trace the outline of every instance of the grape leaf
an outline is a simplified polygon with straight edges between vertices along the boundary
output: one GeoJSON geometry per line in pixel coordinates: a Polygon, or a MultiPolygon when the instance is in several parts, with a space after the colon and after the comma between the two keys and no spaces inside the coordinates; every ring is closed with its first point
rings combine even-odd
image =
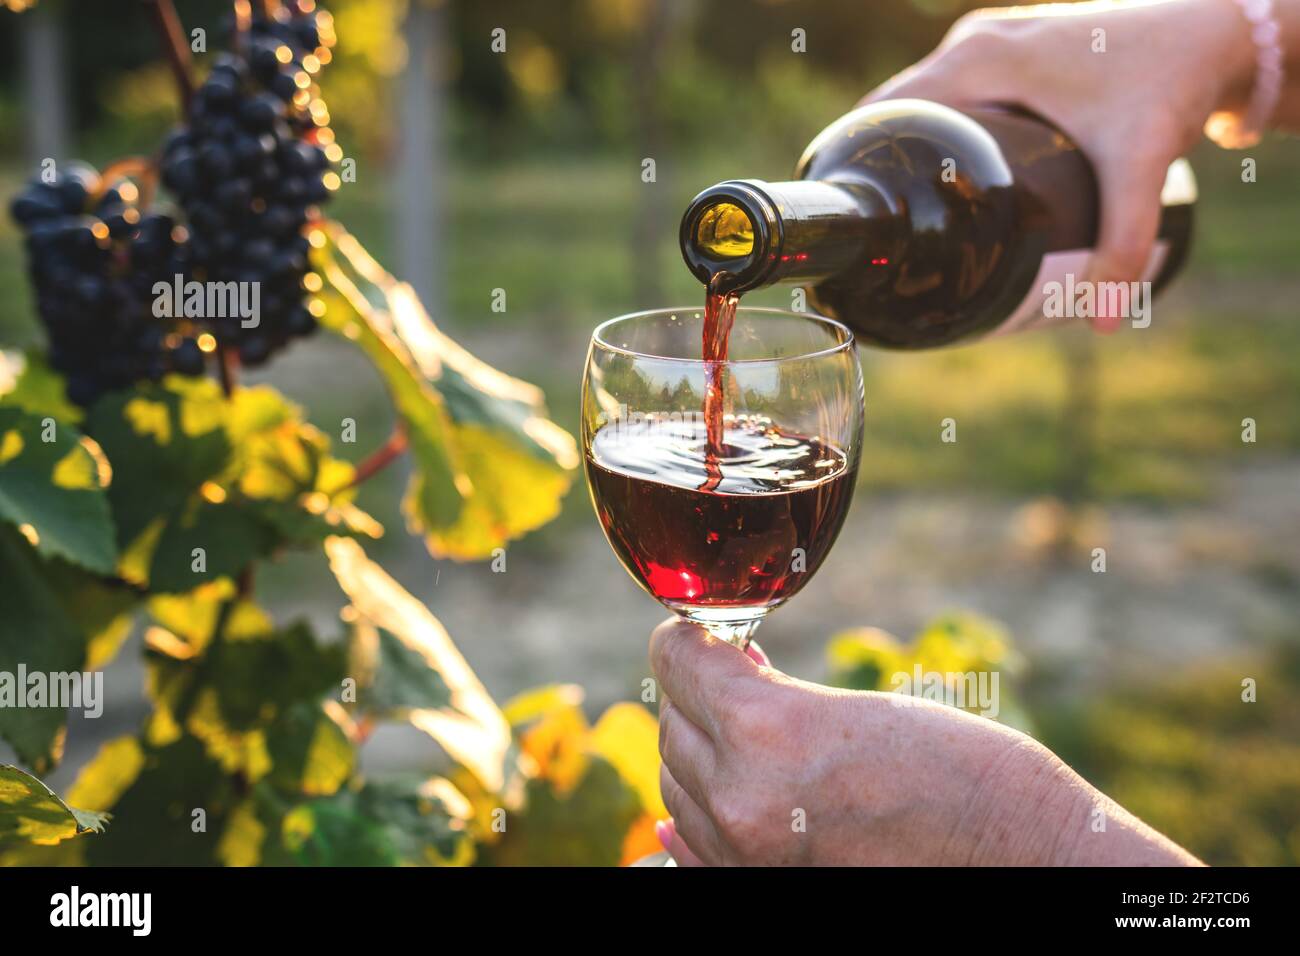
{"type": "Polygon", "coordinates": [[[75,782],[68,792],[68,800],[86,807],[106,810],[112,807],[137,778],[144,766],[145,752],[138,740],[132,736],[123,736],[104,743],[93,758],[81,768],[75,782]]]}
{"type": "MultiPolygon", "coordinates": [[[[350,742],[335,720],[321,709],[321,700],[340,687],[345,668],[343,646],[319,644],[304,623],[296,624],[283,631],[252,633],[261,615],[242,601],[226,613],[221,641],[195,643],[158,627],[146,632],[149,690],[155,704],[150,737],[157,742],[170,741],[186,731],[202,742],[208,755],[228,771],[254,782],[268,776],[281,789],[308,796],[334,793],[353,769],[354,753],[350,742]]],[[[185,602],[170,599],[173,614],[185,602]]]]}
{"type": "MultiPolygon", "coordinates": [[[[202,653],[215,631],[223,605],[236,596],[236,589],[231,582],[223,580],[204,585],[184,595],[161,595],[151,598],[148,605],[150,615],[160,626],[185,643],[184,647],[169,646],[164,652],[178,659],[188,659],[202,653]]],[[[250,600],[240,599],[231,607],[224,625],[224,634],[229,640],[240,640],[261,637],[272,632],[274,626],[269,616],[250,600]]]]}
{"type": "Polygon", "coordinates": [[[368,559],[357,541],[333,536],[324,545],[337,581],[352,603],[357,621],[388,632],[439,674],[450,693],[447,705],[409,710],[408,721],[437,741],[452,759],[469,769],[488,790],[499,794],[514,777],[510,729],[502,713],[454,645],[439,620],[380,567],[368,559]]]}
{"type": "Polygon", "coordinates": [[[267,386],[239,390],[227,401],[214,383],[169,378],[160,386],[145,386],[106,398],[91,410],[91,425],[113,458],[124,462],[109,496],[117,519],[122,555],[118,572],[130,582],[160,593],[185,593],[206,582],[236,576],[253,559],[292,545],[317,545],[330,534],[382,534],[379,524],[352,504],[352,466],[328,455],[328,438],[302,420],[301,410],[267,386]]]}
{"type": "MultiPolygon", "coordinates": [[[[5,596],[4,614],[0,614],[0,673],[17,676],[21,666],[28,673],[68,673],[81,670],[86,658],[87,635],[69,612],[69,602],[73,595],[58,589],[47,574],[48,566],[15,530],[0,525],[0,576],[5,596]]],[[[41,773],[61,759],[66,711],[56,707],[13,706],[7,701],[0,708],[0,735],[12,745],[22,761],[41,773]]],[[[15,694],[25,695],[26,687],[13,687],[15,694]]]]}
{"type": "Polygon", "coordinates": [[[99,447],[71,426],[12,407],[0,405],[0,518],[18,525],[43,555],[56,556],[103,574],[112,573],[116,560],[113,525],[106,493],[112,471],[99,447]]]}
{"type": "Polygon", "coordinates": [[[504,704],[502,709],[512,728],[517,729],[562,709],[580,709],[585,696],[583,688],[576,684],[549,684],[522,692],[513,697],[504,704]]]}
{"type": "Polygon", "coordinates": [[[545,865],[550,866],[616,866],[621,861],[625,836],[642,812],[641,802],[615,768],[600,756],[592,755],[581,779],[567,792],[558,791],[544,778],[530,780],[527,785],[525,807],[521,813],[512,814],[504,836],[496,845],[485,848],[486,863],[501,866],[545,865]]]}
{"type": "Polygon", "coordinates": [[[110,815],[76,809],[64,802],[40,780],[12,765],[0,765],[0,845],[16,840],[43,845],[52,845],[82,833],[102,831],[110,815]]]}
{"type": "Polygon", "coordinates": [[[62,596],[66,615],[82,635],[86,645],[85,659],[81,669],[88,671],[100,670],[112,660],[130,633],[140,595],[120,582],[98,577],[58,559],[40,562],[43,576],[53,591],[62,596]]]}
{"type": "Polygon", "coordinates": [[[43,357],[36,353],[0,352],[0,404],[10,405],[40,416],[49,416],[61,422],[77,425],[84,419],[84,410],[67,400],[63,376],[51,368],[43,357]]]}
{"type": "Polygon", "coordinates": [[[482,363],[438,329],[409,285],[397,281],[366,253],[357,240],[335,224],[329,229],[330,239],[318,255],[322,272],[334,294],[322,321],[328,327],[360,345],[377,365],[404,421],[416,466],[403,504],[410,530],[423,534],[432,554],[460,559],[481,558],[556,516],[579,460],[574,440],[547,417],[541,390],[482,363]]]}
{"type": "Polygon", "coordinates": [[[350,740],[336,721],[317,704],[296,703],[282,712],[267,730],[267,746],[272,764],[270,780],[279,790],[311,796],[327,796],[338,791],[350,776],[355,766],[356,754],[350,740]]]}
{"type": "Polygon", "coordinates": [[[90,408],[88,426],[114,466],[115,478],[109,493],[118,532],[119,545],[124,552],[133,548],[161,515],[169,517],[182,508],[204,483],[213,479],[227,466],[233,452],[226,429],[227,407],[215,382],[205,379],[193,380],[170,376],[160,385],[145,385],[132,390],[111,393],[90,408]]]}
{"type": "Polygon", "coordinates": [[[438,865],[465,865],[473,861],[474,850],[465,821],[470,811],[468,801],[444,778],[421,779],[405,775],[370,781],[358,790],[341,791],[329,798],[310,801],[294,807],[280,821],[280,846],[269,849],[262,863],[339,866],[438,865]]]}
{"type": "Polygon", "coordinates": [[[123,753],[107,745],[81,775],[71,792],[101,788],[110,799],[114,825],[102,836],[86,844],[86,863],[99,866],[211,865],[217,862],[216,845],[224,824],[238,800],[232,781],[193,737],[185,736],[163,747],[140,747],[134,766],[139,769],[125,785],[121,779],[105,779],[116,770],[113,758],[123,753]]]}
{"type": "Polygon", "coordinates": [[[370,781],[356,794],[356,809],[361,816],[379,823],[384,827],[403,863],[432,865],[469,864],[475,852],[466,826],[471,810],[467,799],[446,778],[436,777],[423,779],[407,776],[395,776],[370,781]]]}
{"type": "Polygon", "coordinates": [[[663,803],[660,786],[660,765],[658,723],[655,717],[643,707],[628,701],[612,704],[602,715],[591,730],[589,744],[593,751],[605,758],[637,793],[645,811],[658,819],[668,816],[668,812],[663,803]]]}
{"type": "Polygon", "coordinates": [[[353,630],[352,652],[352,671],[359,681],[357,704],[362,711],[381,716],[400,715],[413,708],[439,708],[450,705],[451,692],[439,672],[430,667],[424,656],[404,643],[389,631],[376,627],[365,621],[358,621],[353,630]]]}
{"type": "Polygon", "coordinates": [[[400,859],[390,835],[377,823],[357,814],[352,794],[344,793],[333,798],[307,802],[292,809],[283,819],[282,833],[284,860],[271,859],[266,861],[270,866],[288,862],[299,865],[365,867],[398,865],[400,859]]]}

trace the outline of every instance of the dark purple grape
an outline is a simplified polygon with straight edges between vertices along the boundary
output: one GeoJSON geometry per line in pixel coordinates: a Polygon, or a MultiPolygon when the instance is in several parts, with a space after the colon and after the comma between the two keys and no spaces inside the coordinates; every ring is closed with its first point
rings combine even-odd
{"type": "MultiPolygon", "coordinates": [[[[82,163],[61,166],[53,182],[32,181],[20,193],[11,210],[24,232],[29,278],[34,288],[37,309],[49,341],[49,362],[66,376],[68,397],[85,406],[106,392],[157,377],[174,365],[169,355],[174,321],[153,316],[153,285],[160,280],[171,281],[175,264],[184,260],[184,234],[174,235],[174,219],[164,214],[141,215],[133,192],[112,184],[101,190],[99,173],[82,163]],[[83,215],[93,196],[95,215],[83,215]]],[[[188,356],[176,370],[194,368],[188,356]]],[[[173,155],[187,148],[178,144],[173,155]]]]}
{"type": "MultiPolygon", "coordinates": [[[[302,233],[330,196],[321,179],[331,165],[323,148],[312,141],[318,128],[307,109],[294,101],[305,57],[320,47],[323,33],[315,7],[306,12],[296,0],[286,0],[269,16],[255,3],[245,42],[235,45],[236,53],[217,56],[198,94],[187,126],[170,138],[164,152],[163,183],[179,197],[190,235],[182,250],[184,274],[215,282],[258,282],[261,320],[256,329],[243,329],[237,318],[213,316],[200,320],[222,345],[235,347],[248,365],[263,362],[294,338],[311,333],[317,325],[307,306],[303,278],[309,268],[310,247],[302,233]]],[[[166,243],[149,243],[140,250],[141,256],[177,258],[162,251],[166,243]]]]}

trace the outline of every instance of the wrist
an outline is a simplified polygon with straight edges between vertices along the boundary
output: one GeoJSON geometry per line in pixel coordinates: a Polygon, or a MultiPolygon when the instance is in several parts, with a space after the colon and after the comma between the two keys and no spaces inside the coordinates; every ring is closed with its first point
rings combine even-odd
{"type": "Polygon", "coordinates": [[[1217,88],[1213,97],[1210,111],[1240,115],[1247,109],[1255,84],[1258,66],[1258,49],[1252,37],[1250,24],[1235,0],[1185,0],[1188,14],[1194,21],[1197,35],[1209,38],[1206,62],[1206,70],[1217,79],[1217,88]]]}

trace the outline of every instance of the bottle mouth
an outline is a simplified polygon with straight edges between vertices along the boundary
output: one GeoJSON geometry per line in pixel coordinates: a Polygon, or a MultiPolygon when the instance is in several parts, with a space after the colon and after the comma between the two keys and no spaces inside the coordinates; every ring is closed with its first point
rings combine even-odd
{"type": "Polygon", "coordinates": [[[736,180],[720,183],[703,191],[692,200],[682,218],[679,238],[683,257],[689,269],[706,286],[717,272],[725,272],[729,276],[717,291],[741,293],[760,286],[774,262],[770,253],[774,237],[779,247],[781,235],[781,221],[771,201],[753,182],[736,180]]]}

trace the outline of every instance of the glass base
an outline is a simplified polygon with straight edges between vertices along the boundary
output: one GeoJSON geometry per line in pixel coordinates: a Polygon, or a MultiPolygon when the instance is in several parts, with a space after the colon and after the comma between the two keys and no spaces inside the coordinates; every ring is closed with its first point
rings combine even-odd
{"type": "Polygon", "coordinates": [[[684,618],[703,627],[713,636],[743,650],[747,648],[755,631],[772,608],[768,607],[746,608],[725,608],[690,606],[679,606],[673,609],[684,618]]]}

